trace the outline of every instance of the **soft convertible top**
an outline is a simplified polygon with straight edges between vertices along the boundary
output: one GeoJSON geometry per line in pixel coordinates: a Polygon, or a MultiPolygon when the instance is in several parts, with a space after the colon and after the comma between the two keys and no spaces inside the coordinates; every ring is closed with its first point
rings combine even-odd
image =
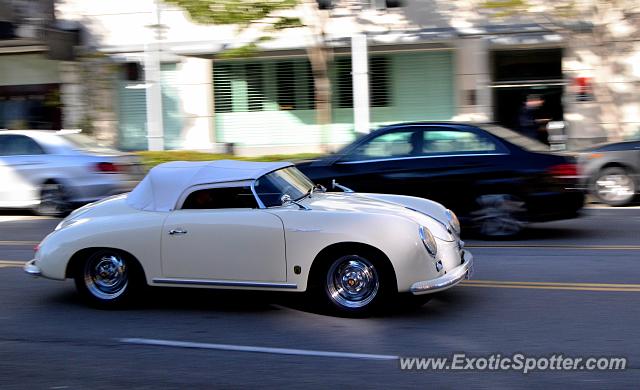
{"type": "Polygon", "coordinates": [[[149,211],[170,211],[174,209],[179,198],[186,189],[195,186],[205,184],[250,180],[254,180],[272,171],[294,165],[289,162],[251,162],[228,160],[219,160],[215,161],[191,162],[180,161],[164,163],[152,168],[146,176],[132,191],[127,197],[127,204],[134,208],[149,211]]]}

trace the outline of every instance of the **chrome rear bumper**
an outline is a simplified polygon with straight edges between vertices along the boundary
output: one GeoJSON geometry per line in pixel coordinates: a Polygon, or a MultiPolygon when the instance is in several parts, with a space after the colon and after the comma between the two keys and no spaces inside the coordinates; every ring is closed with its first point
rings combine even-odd
{"type": "Polygon", "coordinates": [[[24,265],[23,269],[26,273],[35,277],[41,276],[41,271],[39,267],[35,264],[36,260],[34,259],[28,262],[24,265]]]}
{"type": "Polygon", "coordinates": [[[473,271],[473,257],[471,253],[465,250],[463,250],[462,254],[464,262],[460,265],[450,270],[444,275],[432,280],[416,282],[412,285],[410,290],[412,294],[417,295],[432,293],[444,290],[453,286],[465,279],[469,279],[472,275],[473,271]]]}

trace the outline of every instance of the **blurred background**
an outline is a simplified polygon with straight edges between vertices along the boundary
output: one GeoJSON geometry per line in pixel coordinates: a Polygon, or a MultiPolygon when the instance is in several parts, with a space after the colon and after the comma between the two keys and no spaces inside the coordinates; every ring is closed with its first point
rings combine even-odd
{"type": "MultiPolygon", "coordinates": [[[[93,173],[126,174],[123,180],[133,184],[146,168],[167,160],[213,159],[231,155],[236,158],[283,159],[315,158],[336,151],[382,126],[409,121],[456,121],[498,124],[547,145],[549,151],[581,151],[585,168],[593,178],[582,184],[614,194],[611,204],[628,204],[636,191],[640,157],[628,155],[611,159],[592,145],[640,139],[640,8],[635,0],[560,0],[552,3],[536,0],[226,0],[110,0],[0,0],[0,129],[29,131],[0,139],[0,155],[51,154],[50,145],[32,130],[65,130],[66,149],[90,155],[78,163],[93,173]],[[92,139],[69,143],[72,130],[92,139]]],[[[46,158],[11,161],[0,158],[0,176],[6,184],[13,175],[5,167],[35,162],[61,169],[46,158]]],[[[104,195],[130,188],[129,183],[97,191],[104,195]]],[[[37,203],[41,182],[34,181],[29,197],[37,203]]],[[[633,152],[639,147],[628,142],[611,150],[633,152]]]]}
{"type": "Polygon", "coordinates": [[[640,138],[640,78],[639,9],[635,1],[515,1],[363,0],[196,1],[4,0],[0,2],[0,129],[81,129],[104,144],[125,150],[189,149],[250,155],[331,151],[353,140],[360,134],[389,123],[420,120],[467,120],[497,123],[517,131],[521,126],[520,114],[528,96],[534,95],[541,100],[540,115],[551,122],[550,141],[558,148],[578,149],[595,143],[640,138]]]}

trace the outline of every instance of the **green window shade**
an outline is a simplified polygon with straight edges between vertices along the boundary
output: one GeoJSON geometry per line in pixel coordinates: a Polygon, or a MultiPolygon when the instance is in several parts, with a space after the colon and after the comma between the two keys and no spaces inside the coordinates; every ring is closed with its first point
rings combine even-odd
{"type": "Polygon", "coordinates": [[[351,58],[340,57],[336,59],[334,63],[335,69],[334,92],[335,106],[339,108],[349,108],[353,107],[353,82],[351,72],[351,58]]]}
{"type": "Polygon", "coordinates": [[[183,115],[181,107],[180,95],[178,85],[178,71],[177,64],[173,63],[161,64],[162,111],[163,115],[164,141],[165,149],[176,149],[182,147],[182,129],[184,124],[183,115]]]}
{"type": "Polygon", "coordinates": [[[389,87],[390,69],[388,56],[375,56],[370,58],[369,63],[369,74],[370,96],[370,105],[373,107],[385,107],[390,105],[391,99],[389,87]]]}
{"type": "Polygon", "coordinates": [[[137,89],[125,88],[131,85],[122,79],[118,84],[118,139],[119,147],[124,150],[147,150],[146,123],[146,89],[137,89]]]}
{"type": "Polygon", "coordinates": [[[262,111],[265,100],[265,90],[263,82],[263,63],[249,63],[244,66],[245,75],[247,82],[247,107],[249,111],[262,111]]]}
{"type": "Polygon", "coordinates": [[[305,60],[272,61],[264,60],[265,61],[216,63],[213,71],[215,112],[220,113],[250,111],[289,110],[307,110],[315,108],[313,76],[309,62],[305,60]]]}
{"type": "Polygon", "coordinates": [[[216,64],[214,70],[214,80],[215,90],[214,96],[215,112],[232,112],[232,96],[231,81],[232,69],[231,65],[221,64],[220,65],[216,64]]]}
{"type": "Polygon", "coordinates": [[[294,64],[290,61],[276,63],[276,74],[277,102],[281,110],[292,110],[296,109],[295,86],[295,81],[294,64]]]}
{"type": "MultiPolygon", "coordinates": [[[[385,107],[391,105],[391,97],[389,81],[390,75],[390,62],[387,56],[373,56],[369,58],[369,83],[370,107],[385,107]]],[[[342,57],[335,60],[335,69],[334,92],[335,106],[339,108],[353,108],[353,89],[352,66],[351,57],[342,57]]]]}

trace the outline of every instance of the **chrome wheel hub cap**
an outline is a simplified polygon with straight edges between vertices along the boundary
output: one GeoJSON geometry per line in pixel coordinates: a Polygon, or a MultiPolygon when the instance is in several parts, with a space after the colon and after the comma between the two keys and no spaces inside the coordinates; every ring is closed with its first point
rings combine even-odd
{"type": "Polygon", "coordinates": [[[101,299],[108,300],[114,299],[121,295],[125,290],[128,284],[128,279],[127,268],[124,260],[119,255],[106,255],[90,260],[85,268],[85,283],[89,291],[95,296],[101,299]]]}
{"type": "Polygon", "coordinates": [[[352,308],[357,308],[365,306],[371,302],[377,294],[379,287],[379,282],[377,273],[372,263],[362,257],[356,256],[347,256],[335,261],[329,270],[327,277],[327,290],[332,300],[341,306],[352,308]]]}
{"type": "Polygon", "coordinates": [[[634,190],[632,180],[628,175],[615,174],[613,175],[606,175],[599,178],[596,182],[597,191],[599,196],[608,201],[622,201],[630,198],[634,196],[634,190]]]}

